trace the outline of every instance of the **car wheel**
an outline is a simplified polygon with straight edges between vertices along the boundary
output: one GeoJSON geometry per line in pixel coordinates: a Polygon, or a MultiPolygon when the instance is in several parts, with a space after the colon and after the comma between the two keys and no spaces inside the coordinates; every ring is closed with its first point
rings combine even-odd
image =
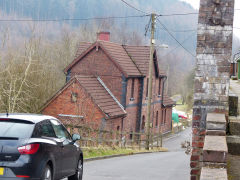
{"type": "Polygon", "coordinates": [[[52,172],[51,168],[47,165],[44,170],[41,180],[52,180],[52,172]]]}
{"type": "Polygon", "coordinates": [[[77,169],[76,174],[75,174],[72,176],[68,177],[68,180],[82,180],[83,170],[83,163],[81,159],[78,161],[78,165],[77,169]]]}

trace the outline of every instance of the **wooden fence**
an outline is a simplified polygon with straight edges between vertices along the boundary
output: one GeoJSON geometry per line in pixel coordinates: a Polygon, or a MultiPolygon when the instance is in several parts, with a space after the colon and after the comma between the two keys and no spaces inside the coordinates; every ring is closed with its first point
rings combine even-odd
{"type": "MultiPolygon", "coordinates": [[[[82,147],[94,147],[103,146],[112,147],[131,148],[137,149],[145,148],[146,140],[146,135],[143,131],[143,133],[130,132],[112,131],[103,130],[92,128],[86,125],[72,125],[66,124],[68,125],[65,125],[70,132],[72,134],[77,133],[81,135],[81,139],[79,142],[82,147]]],[[[152,133],[150,136],[150,146],[151,148],[158,147],[162,147],[162,133],[152,133]]]]}
{"type": "MultiPolygon", "coordinates": [[[[141,133],[133,132],[129,132],[113,131],[103,130],[99,129],[97,125],[95,124],[77,124],[73,122],[74,123],[68,124],[64,124],[71,133],[72,134],[77,133],[81,135],[81,139],[79,142],[82,147],[97,147],[101,146],[110,147],[133,148],[139,148],[137,149],[145,148],[146,142],[146,133],[142,132],[141,133]]],[[[162,143],[163,135],[160,131],[159,133],[151,133],[150,136],[150,146],[151,148],[158,147],[162,147],[162,143]]],[[[176,133],[180,131],[181,131],[183,126],[186,127],[190,125],[188,121],[189,120],[181,120],[181,123],[176,124],[172,126],[172,131],[168,132],[171,133],[176,133]]]]}

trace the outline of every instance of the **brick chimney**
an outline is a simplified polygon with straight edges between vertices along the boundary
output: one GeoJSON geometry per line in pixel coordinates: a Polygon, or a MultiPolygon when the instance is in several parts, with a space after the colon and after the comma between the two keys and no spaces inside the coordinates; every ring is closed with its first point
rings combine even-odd
{"type": "Polygon", "coordinates": [[[110,32],[101,32],[97,33],[97,40],[108,41],[110,41],[110,32]]]}

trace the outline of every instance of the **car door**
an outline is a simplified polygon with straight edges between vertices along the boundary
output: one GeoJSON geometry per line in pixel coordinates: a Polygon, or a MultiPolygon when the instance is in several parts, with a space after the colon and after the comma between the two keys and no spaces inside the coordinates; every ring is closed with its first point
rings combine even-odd
{"type": "Polygon", "coordinates": [[[76,146],[73,144],[71,135],[68,132],[65,128],[59,121],[55,120],[51,120],[52,125],[54,130],[57,137],[62,140],[62,147],[61,151],[62,153],[62,157],[61,157],[63,162],[61,171],[63,175],[63,176],[67,176],[75,174],[76,170],[77,163],[78,159],[77,150],[76,146]]]}
{"type": "Polygon", "coordinates": [[[62,146],[62,142],[59,142],[52,126],[51,122],[49,120],[45,120],[36,124],[32,137],[34,138],[49,139],[54,140],[52,141],[56,142],[56,145],[48,143],[45,143],[43,144],[45,153],[49,157],[46,157],[47,159],[51,157],[54,162],[54,164],[55,178],[59,178],[62,176],[61,171],[61,164],[63,163],[61,158],[62,156],[62,151],[61,153],[62,146]]]}

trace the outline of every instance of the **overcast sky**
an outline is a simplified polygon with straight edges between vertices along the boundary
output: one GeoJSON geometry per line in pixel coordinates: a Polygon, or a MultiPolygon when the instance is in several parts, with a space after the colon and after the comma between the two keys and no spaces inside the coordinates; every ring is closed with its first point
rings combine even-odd
{"type": "MultiPolygon", "coordinates": [[[[240,28],[240,10],[235,10],[234,19],[234,27],[236,27],[240,28]]],[[[180,1],[184,1],[192,5],[195,9],[199,9],[200,0],[182,0],[180,1]]],[[[235,9],[240,9],[240,0],[235,0],[235,9]]],[[[238,29],[234,28],[234,34],[236,34],[240,39],[240,29],[238,29]]]]}

